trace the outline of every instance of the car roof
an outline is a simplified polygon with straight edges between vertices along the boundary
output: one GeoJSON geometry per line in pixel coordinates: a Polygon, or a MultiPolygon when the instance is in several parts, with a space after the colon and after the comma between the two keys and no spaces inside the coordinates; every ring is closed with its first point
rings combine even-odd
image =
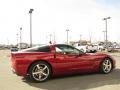
{"type": "Polygon", "coordinates": [[[56,44],[53,46],[69,46],[71,45],[63,44],[56,44]]]}

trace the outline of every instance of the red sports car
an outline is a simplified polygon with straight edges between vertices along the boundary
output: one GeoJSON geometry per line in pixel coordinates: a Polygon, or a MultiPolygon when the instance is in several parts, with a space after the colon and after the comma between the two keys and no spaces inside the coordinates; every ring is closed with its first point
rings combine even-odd
{"type": "Polygon", "coordinates": [[[106,74],[111,72],[115,66],[115,61],[111,56],[104,54],[90,54],[84,53],[81,51],[69,45],[61,44],[55,44],[57,45],[52,45],[40,46],[31,48],[16,52],[13,52],[11,53],[12,69],[17,75],[24,76],[29,75],[31,79],[37,82],[42,82],[47,80],[51,77],[57,76],[60,75],[65,75],[79,73],[96,72],[100,71],[98,72],[104,73],[106,74]]]}

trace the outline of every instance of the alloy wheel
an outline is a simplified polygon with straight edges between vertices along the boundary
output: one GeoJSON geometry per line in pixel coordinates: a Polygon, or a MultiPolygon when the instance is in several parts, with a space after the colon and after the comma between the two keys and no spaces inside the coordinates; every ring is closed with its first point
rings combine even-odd
{"type": "Polygon", "coordinates": [[[32,70],[32,74],[33,78],[37,81],[43,81],[47,79],[50,73],[49,68],[46,64],[41,64],[39,63],[35,65],[32,70]]]}
{"type": "Polygon", "coordinates": [[[109,73],[110,72],[112,68],[112,64],[110,60],[108,59],[107,59],[103,61],[102,65],[103,67],[102,66],[104,73],[109,73]]]}

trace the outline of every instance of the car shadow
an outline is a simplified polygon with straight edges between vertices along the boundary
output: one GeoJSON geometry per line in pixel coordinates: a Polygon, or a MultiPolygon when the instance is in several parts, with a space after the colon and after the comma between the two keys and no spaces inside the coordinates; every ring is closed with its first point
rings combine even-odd
{"type": "Polygon", "coordinates": [[[26,77],[22,79],[24,83],[26,83],[31,86],[34,87],[45,90],[78,90],[89,89],[96,88],[101,86],[110,85],[120,84],[120,69],[116,69],[111,72],[112,73],[106,74],[96,74],[98,73],[90,74],[74,75],[65,77],[61,77],[53,78],[45,82],[39,83],[35,83],[31,81],[29,80],[31,79],[26,78],[26,77]]]}

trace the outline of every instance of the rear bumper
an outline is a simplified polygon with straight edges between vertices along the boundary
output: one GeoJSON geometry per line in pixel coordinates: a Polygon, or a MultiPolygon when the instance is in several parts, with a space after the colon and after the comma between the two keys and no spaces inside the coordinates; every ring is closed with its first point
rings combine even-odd
{"type": "Polygon", "coordinates": [[[24,64],[20,64],[14,63],[16,64],[12,65],[11,69],[13,73],[19,76],[26,76],[28,72],[27,72],[29,64],[26,64],[22,63],[24,64]]]}
{"type": "Polygon", "coordinates": [[[17,75],[20,76],[25,76],[27,74],[26,71],[27,70],[23,70],[19,69],[15,70],[16,69],[11,68],[12,73],[17,75]]]}
{"type": "Polygon", "coordinates": [[[14,70],[16,69],[11,68],[12,73],[18,75],[19,77],[19,74],[14,70]]]}

